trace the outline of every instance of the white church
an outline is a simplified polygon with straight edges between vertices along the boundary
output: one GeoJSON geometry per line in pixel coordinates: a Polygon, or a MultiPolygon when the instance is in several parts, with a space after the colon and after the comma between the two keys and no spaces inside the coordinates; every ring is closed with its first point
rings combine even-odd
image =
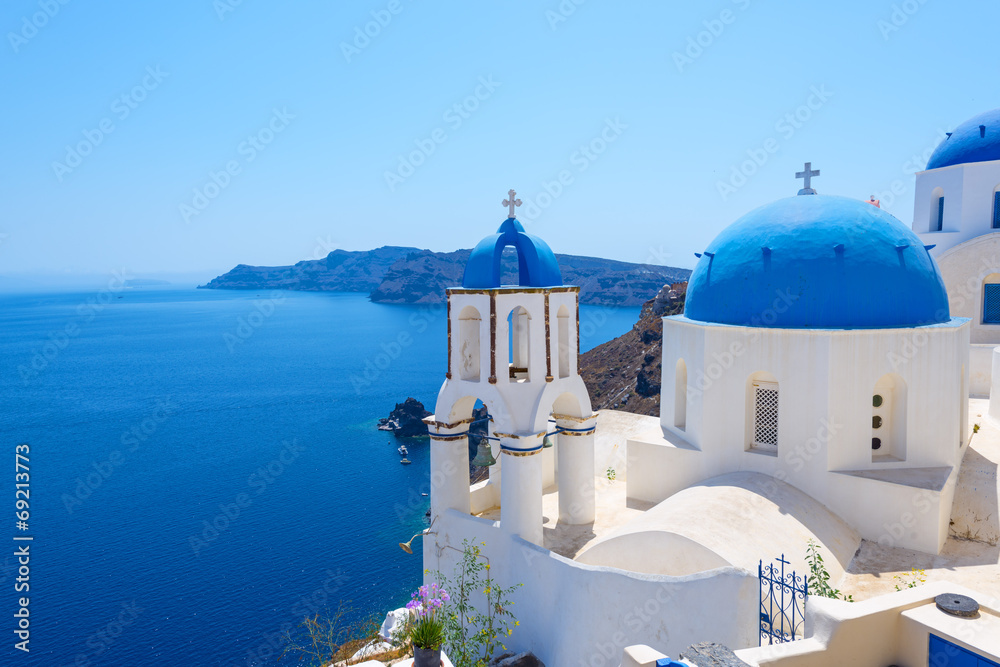
{"type": "Polygon", "coordinates": [[[858,557],[949,562],[956,520],[996,521],[996,476],[971,512],[962,464],[972,441],[1000,445],[1000,427],[991,423],[983,397],[990,393],[994,352],[1000,338],[1000,109],[963,123],[940,144],[916,182],[913,229],[867,201],[817,193],[809,180],[820,173],[807,163],[799,193],[753,210],[722,231],[700,256],[690,280],[684,314],[663,318],[660,419],[612,411],[595,414],[577,367],[579,351],[579,288],[563,285],[556,259],[546,242],[528,233],[516,218],[517,196],[509,191],[507,219],[472,250],[461,286],[448,289],[448,368],[431,418],[431,528],[424,533],[423,567],[446,572],[455,566],[464,539],[480,542],[501,585],[523,584],[514,597],[519,626],[510,647],[534,652],[548,665],[656,665],[699,641],[720,642],[750,665],[999,665],[1000,657],[1000,576],[994,538],[992,578],[939,581],[854,603],[809,596],[798,641],[762,648],[761,565],[783,556],[790,568],[803,575],[807,541],[816,541],[835,585],[858,557]],[[489,480],[469,487],[469,426],[478,400],[490,411],[489,440],[475,460],[489,466],[489,480]],[[974,597],[980,605],[976,617],[950,615],[941,608],[941,594],[974,597]],[[501,284],[501,254],[512,246],[518,255],[518,284],[501,284]],[[936,661],[945,649],[954,662],[936,661]]]}

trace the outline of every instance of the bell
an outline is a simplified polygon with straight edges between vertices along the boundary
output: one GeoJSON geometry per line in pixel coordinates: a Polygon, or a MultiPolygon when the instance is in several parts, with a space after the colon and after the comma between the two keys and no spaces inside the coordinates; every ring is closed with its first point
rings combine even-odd
{"type": "Polygon", "coordinates": [[[481,439],[477,447],[477,453],[472,462],[472,464],[480,467],[488,467],[494,465],[496,461],[492,454],[491,448],[488,441],[485,439],[481,439]]]}
{"type": "Polygon", "coordinates": [[[553,444],[550,434],[546,434],[543,440],[542,447],[544,449],[551,448],[555,445],[553,444]]]}

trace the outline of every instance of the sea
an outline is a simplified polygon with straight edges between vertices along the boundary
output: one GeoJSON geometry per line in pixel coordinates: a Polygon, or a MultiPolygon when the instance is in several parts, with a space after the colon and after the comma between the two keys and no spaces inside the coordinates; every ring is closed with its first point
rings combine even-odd
{"type": "MultiPolygon", "coordinates": [[[[0,293],[0,518],[0,613],[0,664],[57,667],[176,665],[236,667],[297,664],[289,657],[276,661],[306,616],[337,616],[350,625],[402,605],[423,577],[420,554],[407,555],[397,545],[424,528],[429,504],[429,445],[425,439],[409,443],[410,465],[401,465],[395,439],[375,428],[397,403],[412,395],[431,410],[447,369],[445,306],[372,304],[364,294],[201,290],[179,286],[132,288],[112,283],[94,291],[0,293]]],[[[581,307],[581,346],[584,351],[628,331],[639,316],[639,308],[581,307]]]]}

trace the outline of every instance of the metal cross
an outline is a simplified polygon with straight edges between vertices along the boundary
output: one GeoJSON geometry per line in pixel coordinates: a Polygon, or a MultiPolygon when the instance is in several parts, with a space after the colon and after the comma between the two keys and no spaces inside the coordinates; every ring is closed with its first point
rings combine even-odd
{"type": "Polygon", "coordinates": [[[502,205],[509,207],[509,211],[508,218],[516,218],[515,207],[518,207],[522,205],[522,201],[519,199],[515,199],[516,191],[512,189],[508,193],[508,199],[503,199],[502,205]]]}
{"type": "Polygon", "coordinates": [[[804,165],[804,170],[795,174],[795,177],[804,179],[804,186],[798,193],[799,195],[812,194],[817,194],[815,190],[811,188],[811,177],[820,175],[820,170],[811,170],[811,162],[806,162],[804,165]]]}

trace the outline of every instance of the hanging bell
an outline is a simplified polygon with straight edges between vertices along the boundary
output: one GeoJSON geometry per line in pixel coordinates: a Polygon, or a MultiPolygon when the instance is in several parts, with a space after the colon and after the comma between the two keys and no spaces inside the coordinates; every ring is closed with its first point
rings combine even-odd
{"type": "Polygon", "coordinates": [[[493,466],[496,462],[491,450],[489,442],[484,438],[480,440],[480,441],[477,447],[477,453],[472,462],[473,465],[480,467],[486,467],[493,466]]]}
{"type": "Polygon", "coordinates": [[[544,449],[552,448],[554,445],[550,434],[546,434],[543,440],[542,447],[544,449]]]}

